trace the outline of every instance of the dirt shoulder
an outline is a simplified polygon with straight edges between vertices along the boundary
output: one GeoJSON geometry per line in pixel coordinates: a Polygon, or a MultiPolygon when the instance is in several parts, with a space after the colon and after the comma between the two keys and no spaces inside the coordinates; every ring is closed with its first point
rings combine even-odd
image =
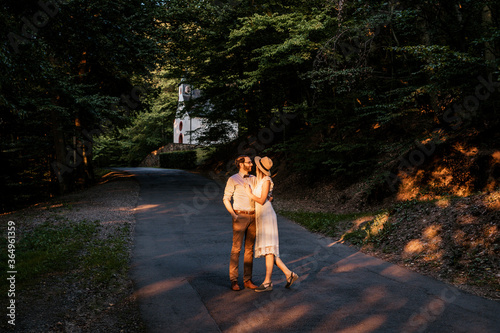
{"type": "MultiPolygon", "coordinates": [[[[68,272],[45,274],[33,281],[19,285],[15,298],[16,306],[16,326],[9,325],[4,318],[0,326],[0,330],[23,332],[144,332],[144,327],[134,295],[133,283],[125,274],[115,274],[109,282],[97,282],[92,276],[86,277],[84,270],[81,266],[68,272]]],[[[98,225],[96,238],[103,244],[120,233],[126,247],[124,253],[130,257],[135,220],[133,215],[138,199],[139,185],[132,177],[118,173],[111,173],[104,177],[102,183],[91,188],[8,214],[0,216],[2,225],[6,225],[8,221],[14,221],[16,226],[16,236],[18,240],[40,225],[48,223],[62,227],[84,221],[97,221],[98,225]]],[[[97,272],[105,268],[99,266],[93,269],[97,272]]],[[[2,304],[8,301],[3,298],[2,304]]]]}
{"type": "Polygon", "coordinates": [[[292,179],[282,180],[286,187],[279,190],[280,184],[276,185],[274,206],[277,211],[290,212],[304,211],[318,213],[329,213],[339,215],[364,213],[363,217],[336,222],[334,227],[324,229],[328,235],[347,245],[355,247],[365,253],[453,285],[470,293],[493,300],[500,300],[500,191],[493,191],[461,197],[450,196],[429,200],[398,200],[393,197],[376,204],[367,204],[362,184],[357,184],[341,189],[337,188],[332,184],[323,184],[315,188],[295,186],[292,179]]]}

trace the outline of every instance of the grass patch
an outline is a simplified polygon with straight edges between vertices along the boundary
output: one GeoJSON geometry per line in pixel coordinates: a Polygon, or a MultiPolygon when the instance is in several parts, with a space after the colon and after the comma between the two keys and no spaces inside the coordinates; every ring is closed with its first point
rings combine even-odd
{"type": "Polygon", "coordinates": [[[357,228],[352,229],[348,231],[343,234],[342,239],[348,241],[353,244],[358,245],[364,245],[370,243],[378,247],[384,240],[387,235],[390,234],[394,227],[394,226],[389,220],[389,212],[382,212],[376,215],[372,220],[368,221],[357,228]]]}
{"type": "Polygon", "coordinates": [[[302,225],[303,226],[312,231],[324,234],[331,237],[337,237],[344,234],[345,230],[349,229],[353,221],[363,217],[372,216],[374,213],[366,213],[338,214],[317,212],[295,211],[279,211],[279,214],[302,225]]]}
{"type": "MultiPolygon", "coordinates": [[[[38,226],[31,231],[20,237],[16,243],[15,260],[15,267],[17,272],[16,281],[19,287],[26,283],[34,283],[41,277],[51,274],[61,274],[78,268],[79,262],[79,254],[87,245],[97,230],[98,226],[98,221],[84,221],[77,223],[72,223],[65,221],[56,220],[52,222],[46,222],[38,226]]],[[[3,252],[0,259],[3,264],[7,263],[6,253],[3,252]]],[[[6,239],[2,238],[2,247],[6,249],[6,239]]],[[[5,281],[2,281],[0,286],[5,287],[5,281]]],[[[5,266],[4,271],[7,270],[5,266]]]]}
{"type": "MultiPolygon", "coordinates": [[[[126,246],[129,230],[129,226],[123,226],[116,231],[106,240],[96,238],[100,226],[99,221],[89,221],[71,222],[63,219],[51,219],[23,235],[19,235],[16,243],[15,256],[16,283],[19,289],[36,284],[49,276],[69,276],[75,273],[84,277],[87,282],[100,284],[109,281],[118,274],[126,274],[128,263],[128,254],[126,246]]],[[[9,270],[6,265],[8,261],[7,251],[2,251],[0,257],[4,272],[9,270]]],[[[2,248],[7,248],[7,239],[2,237],[0,241],[2,248]]],[[[2,280],[0,284],[1,290],[6,290],[8,281],[2,280]]]]}
{"type": "Polygon", "coordinates": [[[87,252],[83,259],[83,265],[85,274],[87,278],[92,279],[97,283],[108,283],[117,275],[126,275],[128,266],[127,241],[130,228],[126,225],[117,230],[108,238],[104,240],[94,240],[89,247],[87,252]]]}
{"type": "Polygon", "coordinates": [[[280,211],[279,214],[292,220],[307,228],[308,230],[320,233],[330,237],[338,238],[356,245],[363,245],[369,243],[376,245],[382,242],[385,236],[390,233],[395,226],[388,221],[389,213],[385,211],[375,213],[371,212],[366,212],[346,214],[323,213],[319,212],[291,211],[280,211]]]}

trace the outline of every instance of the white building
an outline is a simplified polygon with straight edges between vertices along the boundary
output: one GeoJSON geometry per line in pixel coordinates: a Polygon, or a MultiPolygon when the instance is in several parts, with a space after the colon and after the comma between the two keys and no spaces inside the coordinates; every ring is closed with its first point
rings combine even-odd
{"type": "MultiPolygon", "coordinates": [[[[185,107],[185,102],[198,98],[201,94],[200,89],[192,89],[191,86],[182,82],[179,86],[177,116],[179,117],[174,120],[173,142],[181,144],[204,144],[204,142],[200,142],[198,138],[200,134],[196,131],[206,129],[207,123],[206,118],[195,117],[191,117],[187,111],[183,111],[185,107]]],[[[223,124],[230,127],[231,139],[237,138],[238,126],[236,123],[226,122],[223,124]]]]}

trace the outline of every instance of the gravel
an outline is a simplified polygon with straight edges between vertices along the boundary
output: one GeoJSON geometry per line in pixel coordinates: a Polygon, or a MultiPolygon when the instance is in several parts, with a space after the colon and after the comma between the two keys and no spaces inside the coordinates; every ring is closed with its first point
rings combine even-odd
{"type": "MultiPolygon", "coordinates": [[[[79,270],[66,273],[43,276],[34,284],[23,284],[22,290],[17,290],[15,298],[16,306],[16,317],[15,326],[8,324],[5,318],[0,325],[0,331],[33,332],[144,332],[144,327],[134,295],[133,283],[125,274],[117,275],[107,285],[97,285],[82,278],[79,270]]],[[[0,221],[4,226],[10,221],[15,221],[17,241],[38,225],[47,222],[58,224],[85,221],[99,221],[97,238],[104,240],[128,225],[129,234],[125,235],[127,251],[130,259],[135,221],[134,212],[138,199],[139,185],[131,176],[122,173],[112,172],[105,176],[101,183],[88,189],[67,195],[14,212],[0,216],[0,221]]],[[[8,300],[4,300],[1,304],[7,304],[8,300]]]]}

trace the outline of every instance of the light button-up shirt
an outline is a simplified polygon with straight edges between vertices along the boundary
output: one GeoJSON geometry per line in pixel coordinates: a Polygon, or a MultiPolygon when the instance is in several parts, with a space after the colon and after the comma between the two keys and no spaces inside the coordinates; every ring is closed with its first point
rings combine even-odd
{"type": "Polygon", "coordinates": [[[256,177],[250,174],[249,177],[244,177],[244,174],[238,173],[229,178],[225,186],[223,201],[229,200],[229,202],[233,199],[233,210],[254,211],[255,204],[253,200],[249,198],[245,191],[244,187],[247,183],[251,185],[252,189],[255,187],[256,177]]]}

